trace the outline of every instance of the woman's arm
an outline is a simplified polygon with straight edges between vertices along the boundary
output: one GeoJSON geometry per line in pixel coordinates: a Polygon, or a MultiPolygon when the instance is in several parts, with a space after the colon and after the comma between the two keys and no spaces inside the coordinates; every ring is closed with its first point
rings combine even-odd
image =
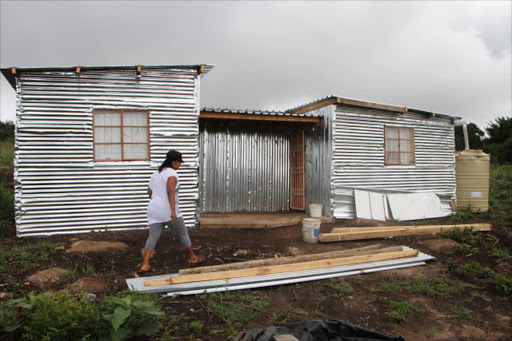
{"type": "Polygon", "coordinates": [[[176,208],[175,210],[176,200],[175,190],[177,183],[177,178],[173,176],[170,176],[167,181],[167,190],[168,198],[171,210],[171,220],[175,221],[177,219],[176,214],[176,208]]]}

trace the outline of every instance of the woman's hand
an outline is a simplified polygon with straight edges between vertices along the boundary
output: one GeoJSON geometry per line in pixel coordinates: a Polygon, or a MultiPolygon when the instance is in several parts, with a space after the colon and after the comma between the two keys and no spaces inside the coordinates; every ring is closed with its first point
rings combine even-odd
{"type": "Polygon", "coordinates": [[[174,223],[175,221],[176,223],[177,217],[175,212],[171,212],[171,219],[174,223]]]}

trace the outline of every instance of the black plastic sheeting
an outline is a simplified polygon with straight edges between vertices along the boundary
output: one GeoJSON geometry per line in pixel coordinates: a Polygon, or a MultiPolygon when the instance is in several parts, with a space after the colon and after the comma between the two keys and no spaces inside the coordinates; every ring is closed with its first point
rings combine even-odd
{"type": "Polygon", "coordinates": [[[233,341],[272,341],[276,340],[275,336],[280,339],[279,335],[292,335],[300,341],[370,341],[383,340],[406,341],[400,337],[394,337],[355,325],[350,324],[343,321],[335,320],[313,320],[292,324],[286,328],[273,326],[266,329],[253,329],[246,332],[241,332],[233,341]]]}

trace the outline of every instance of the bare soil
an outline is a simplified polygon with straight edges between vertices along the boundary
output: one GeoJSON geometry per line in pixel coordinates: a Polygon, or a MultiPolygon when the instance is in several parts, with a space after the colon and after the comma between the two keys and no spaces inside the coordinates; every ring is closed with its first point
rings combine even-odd
{"type": "MultiPolygon", "coordinates": [[[[491,281],[459,278],[450,273],[447,266],[450,258],[464,263],[474,260],[507,276],[512,274],[511,260],[497,260],[489,258],[485,249],[473,254],[461,254],[450,242],[430,236],[420,236],[320,244],[309,244],[302,241],[300,225],[268,229],[191,229],[190,234],[195,250],[208,259],[206,265],[214,265],[236,261],[315,253],[355,248],[378,243],[384,246],[407,245],[437,258],[425,266],[335,279],[331,283],[340,283],[352,289],[349,295],[337,298],[324,281],[318,281],[252,290],[256,293],[269,296],[271,304],[242,329],[266,328],[277,323],[283,326],[306,319],[337,319],[410,340],[512,340],[512,301],[499,297],[491,281]],[[378,289],[382,283],[398,280],[410,281],[419,278],[437,278],[460,289],[452,297],[441,298],[396,291],[382,291],[378,289]],[[418,308],[407,316],[407,321],[400,323],[392,321],[388,315],[390,301],[408,301],[418,308]],[[456,307],[463,307],[471,313],[464,316],[457,314],[456,307]],[[474,292],[478,292],[477,298],[469,299],[474,292]]],[[[140,251],[147,237],[147,230],[107,232],[37,238],[5,239],[1,241],[2,247],[8,249],[15,245],[30,244],[48,240],[63,246],[40,270],[52,267],[74,269],[78,275],[88,266],[94,266],[95,276],[100,276],[106,283],[110,293],[126,289],[125,278],[133,277],[141,262],[140,251]],[[65,249],[78,240],[114,241],[127,243],[129,250],[98,253],[66,253],[65,249]]],[[[226,324],[211,313],[198,296],[186,296],[173,299],[163,298],[168,316],[184,313],[186,321],[201,321],[204,327],[202,333],[197,339],[228,340],[229,331],[226,324]]],[[[152,262],[156,274],[171,274],[187,266],[187,257],[173,233],[167,230],[163,234],[156,249],[157,253],[152,262]]],[[[329,232],[333,226],[380,226],[397,224],[353,219],[322,225],[321,232],[329,232]]],[[[511,241],[497,231],[489,233],[497,237],[495,245],[512,253],[511,241]]],[[[15,296],[31,290],[60,290],[71,284],[64,282],[51,284],[44,289],[21,287],[15,296]]],[[[38,269],[14,269],[10,275],[22,282],[38,269]]],[[[454,223],[449,218],[440,220],[419,222],[423,224],[454,223]]],[[[175,339],[188,339],[187,332],[176,332],[175,339]]]]}

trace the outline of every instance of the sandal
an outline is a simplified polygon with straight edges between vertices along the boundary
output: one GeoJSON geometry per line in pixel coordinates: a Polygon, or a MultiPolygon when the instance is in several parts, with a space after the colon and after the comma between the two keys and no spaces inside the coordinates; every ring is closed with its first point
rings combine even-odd
{"type": "Polygon", "coordinates": [[[203,256],[197,256],[197,261],[195,262],[190,262],[190,260],[189,259],[188,266],[191,267],[195,267],[206,262],[206,258],[203,256]]]}

